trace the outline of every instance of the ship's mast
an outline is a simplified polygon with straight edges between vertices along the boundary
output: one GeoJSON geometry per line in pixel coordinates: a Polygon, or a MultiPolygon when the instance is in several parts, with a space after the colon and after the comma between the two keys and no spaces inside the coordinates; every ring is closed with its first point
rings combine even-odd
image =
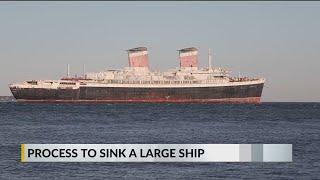
{"type": "Polygon", "coordinates": [[[208,70],[211,71],[212,69],[212,63],[211,60],[212,62],[211,50],[209,47],[208,54],[208,70]]]}
{"type": "Polygon", "coordinates": [[[67,65],[67,77],[71,76],[70,75],[70,68],[68,63],[67,65]]]}
{"type": "Polygon", "coordinates": [[[84,63],[83,65],[83,77],[85,77],[86,70],[84,69],[86,68],[84,63]]]}

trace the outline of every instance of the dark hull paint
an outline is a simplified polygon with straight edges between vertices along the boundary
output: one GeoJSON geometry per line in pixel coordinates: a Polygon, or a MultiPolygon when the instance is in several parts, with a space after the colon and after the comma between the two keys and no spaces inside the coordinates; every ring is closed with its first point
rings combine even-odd
{"type": "Polygon", "coordinates": [[[139,88],[117,87],[81,87],[78,89],[49,89],[29,88],[11,89],[13,95],[18,101],[35,102],[93,102],[118,103],[125,102],[123,103],[138,102],[153,102],[158,103],[162,102],[201,103],[259,103],[263,87],[263,83],[259,84],[234,86],[208,87],[191,87],[187,88],[183,87],[179,88],[139,88]]]}
{"type": "Polygon", "coordinates": [[[173,100],[155,99],[149,100],[145,99],[139,100],[27,100],[23,99],[17,100],[18,102],[37,103],[80,103],[89,104],[93,103],[97,104],[102,103],[223,103],[228,103],[241,104],[245,103],[256,104],[260,103],[260,97],[249,97],[247,98],[237,98],[217,99],[201,99],[181,100],[173,100]]]}

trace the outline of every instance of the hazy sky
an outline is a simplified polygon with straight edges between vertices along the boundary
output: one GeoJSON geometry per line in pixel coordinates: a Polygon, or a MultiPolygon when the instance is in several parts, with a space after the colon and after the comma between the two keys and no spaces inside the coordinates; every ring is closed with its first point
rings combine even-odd
{"type": "Polygon", "coordinates": [[[139,46],[148,46],[150,66],[154,69],[164,70],[178,66],[177,54],[176,49],[192,46],[199,48],[200,67],[207,66],[207,54],[208,48],[213,48],[215,52],[213,60],[214,66],[224,67],[232,71],[234,75],[241,75],[265,77],[267,81],[263,93],[263,101],[320,101],[320,2],[0,2],[0,95],[11,95],[7,84],[30,79],[57,79],[66,74],[66,64],[70,64],[71,74],[81,74],[83,63],[88,71],[98,71],[108,68],[121,68],[127,65],[127,58],[126,49],[139,46]]]}

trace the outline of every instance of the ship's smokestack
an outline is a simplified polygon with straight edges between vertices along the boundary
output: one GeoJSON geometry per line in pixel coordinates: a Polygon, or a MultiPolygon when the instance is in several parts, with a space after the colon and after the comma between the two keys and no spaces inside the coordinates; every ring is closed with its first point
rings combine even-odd
{"type": "Polygon", "coordinates": [[[180,68],[186,68],[190,67],[193,68],[197,68],[198,64],[198,52],[197,48],[191,47],[190,48],[186,48],[178,50],[179,52],[180,68]]]}
{"type": "Polygon", "coordinates": [[[149,67],[148,62],[148,52],[146,47],[137,47],[139,48],[134,48],[127,50],[128,53],[129,67],[149,67]]]}

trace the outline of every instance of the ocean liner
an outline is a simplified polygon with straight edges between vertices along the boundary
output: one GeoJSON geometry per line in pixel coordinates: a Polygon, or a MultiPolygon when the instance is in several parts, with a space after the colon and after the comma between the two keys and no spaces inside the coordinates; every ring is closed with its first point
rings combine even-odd
{"type": "Polygon", "coordinates": [[[193,47],[178,50],[180,67],[163,72],[153,71],[149,68],[148,57],[148,51],[146,47],[140,47],[127,50],[128,56],[128,67],[118,70],[108,70],[96,73],[86,73],[78,78],[77,76],[71,77],[69,74],[69,65],[67,76],[57,80],[28,80],[21,83],[15,83],[8,85],[13,95],[18,102],[90,102],[97,103],[101,102],[106,103],[136,103],[140,102],[155,103],[260,103],[261,96],[265,80],[264,78],[233,77],[229,75],[230,72],[221,68],[211,67],[211,54],[209,49],[208,60],[208,67],[202,68],[198,68],[198,49],[193,47]]]}

